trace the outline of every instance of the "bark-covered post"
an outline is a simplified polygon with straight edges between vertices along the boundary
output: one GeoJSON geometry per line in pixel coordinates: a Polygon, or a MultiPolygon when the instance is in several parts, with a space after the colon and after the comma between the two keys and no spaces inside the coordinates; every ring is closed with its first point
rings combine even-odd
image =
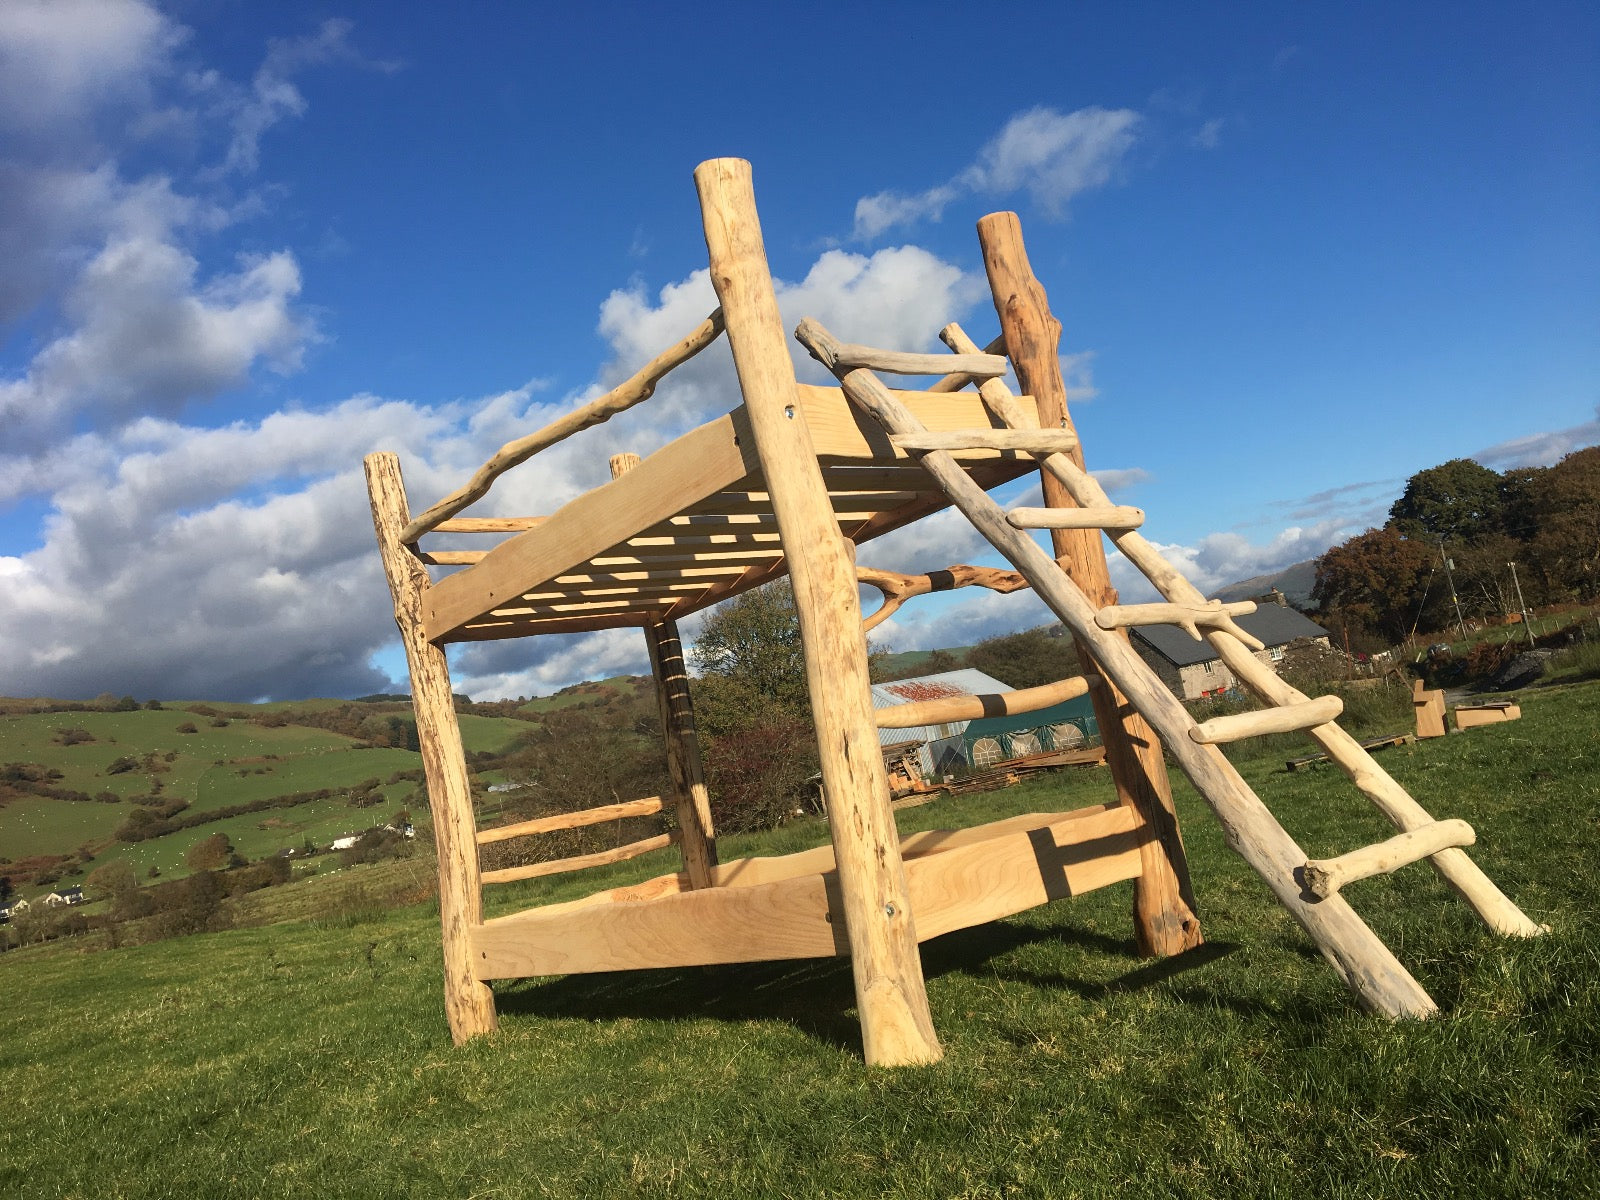
{"type": "MultiPolygon", "coordinates": [[[[1142,849],[1143,873],[1134,888],[1135,931],[1141,950],[1150,955],[1169,956],[1201,944],[1202,937],[1161,745],[1147,722],[1113,686],[1093,690],[1092,701],[1120,802],[1135,808],[1158,836],[1142,849]]],[[[990,214],[978,222],[978,235],[1002,334],[1022,392],[1035,398],[1041,427],[1072,430],[1059,358],[1060,322],[1051,314],[1045,290],[1033,274],[1015,213],[990,214]]],[[[1100,530],[1055,529],[1051,537],[1056,558],[1093,605],[1115,605],[1100,530]]],[[[1045,504],[1053,508],[1075,507],[1075,502],[1053,474],[1040,472],[1045,504]]],[[[1098,670],[1080,641],[1079,652],[1085,671],[1098,670]]],[[[1084,464],[1081,449],[1067,451],[1080,467],[1084,464]]]]}

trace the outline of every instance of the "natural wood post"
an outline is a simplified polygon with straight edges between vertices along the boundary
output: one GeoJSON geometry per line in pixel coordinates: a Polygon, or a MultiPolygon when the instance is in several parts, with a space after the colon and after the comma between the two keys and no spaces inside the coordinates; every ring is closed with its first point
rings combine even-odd
{"type": "Polygon", "coordinates": [[[375,452],[363,460],[379,550],[393,599],[396,621],[407,656],[420,750],[425,770],[436,850],[445,977],[445,1007],[453,1039],[457,1045],[498,1027],[492,989],[473,975],[469,929],[482,923],[481,884],[469,777],[453,702],[446,652],[424,638],[421,602],[430,582],[426,568],[399,539],[410,517],[397,455],[375,452]]]}
{"type": "Polygon", "coordinates": [[[849,943],[866,1060],[875,1066],[935,1062],[943,1055],[930,1016],[903,864],[870,699],[866,646],[853,563],[831,508],[797,396],[793,365],[767,264],[748,161],[718,158],[701,164],[695,172],[714,286],[724,311],[727,335],[793,582],[849,943]]]}
{"type": "MultiPolygon", "coordinates": [[[[664,736],[680,838],[679,845],[691,889],[713,886],[712,870],[717,865],[714,832],[681,640],[675,622],[668,620],[644,626],[664,736]]],[[[637,454],[623,453],[608,460],[613,479],[641,463],[637,454]]]]}
{"type": "MultiPolygon", "coordinates": [[[[1161,746],[1149,724],[1114,686],[1093,690],[1092,701],[1120,803],[1135,807],[1158,836],[1143,847],[1143,873],[1134,886],[1135,932],[1142,952],[1165,957],[1193,947],[1203,940],[1161,746]]],[[[986,215],[976,227],[1003,338],[1022,392],[1035,398],[1041,427],[1074,430],[1066,405],[1066,392],[1059,361],[1060,323],[1050,312],[1045,291],[1031,270],[1016,214],[1005,212],[986,215]]],[[[1097,608],[1117,604],[1117,595],[1110,583],[1100,531],[1057,529],[1052,531],[1054,553],[1065,571],[1097,608]]],[[[1042,494],[1048,508],[1076,507],[1067,490],[1051,473],[1041,471],[1042,494]]],[[[1081,640],[1076,643],[1086,674],[1100,669],[1081,640]]],[[[1081,447],[1065,452],[1080,468],[1084,464],[1081,447]]],[[[1116,634],[1126,644],[1126,632],[1116,634]]]]}

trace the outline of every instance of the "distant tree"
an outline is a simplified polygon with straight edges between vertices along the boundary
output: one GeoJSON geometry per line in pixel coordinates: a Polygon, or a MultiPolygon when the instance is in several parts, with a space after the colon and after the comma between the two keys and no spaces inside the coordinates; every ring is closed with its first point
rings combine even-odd
{"type": "Polygon", "coordinates": [[[146,701],[143,706],[145,710],[158,711],[163,709],[162,702],[158,699],[153,698],[146,701]]]}
{"type": "Polygon", "coordinates": [[[215,870],[226,866],[234,856],[234,850],[226,834],[218,832],[193,845],[185,854],[185,862],[192,870],[199,871],[215,870]]]}
{"type": "Polygon", "coordinates": [[[739,682],[752,699],[794,711],[808,711],[809,701],[798,615],[791,585],[785,579],[744,593],[712,610],[696,638],[691,655],[695,668],[703,674],[739,682]]]}
{"type": "Polygon", "coordinates": [[[1057,681],[1080,673],[1081,667],[1071,639],[1050,637],[1042,628],[985,639],[967,652],[967,664],[1015,688],[1027,688],[1057,681]]]}
{"type": "Polygon", "coordinates": [[[138,711],[140,706],[134,697],[130,695],[124,695],[115,703],[114,710],[124,712],[138,711]]]}
{"type": "Polygon", "coordinates": [[[1470,542],[1503,528],[1504,499],[1500,474],[1470,459],[1451,460],[1413,475],[1390,511],[1390,523],[1402,536],[1470,542]]]}
{"type": "Polygon", "coordinates": [[[197,726],[191,722],[184,722],[175,727],[175,731],[182,734],[194,734],[198,732],[197,726]]]}
{"type": "Polygon", "coordinates": [[[1421,628],[1435,628],[1448,603],[1447,589],[1429,586],[1438,564],[1438,549],[1425,542],[1402,537],[1392,526],[1369,530],[1328,551],[1317,562],[1317,572],[1312,597],[1325,611],[1336,611],[1346,620],[1397,642],[1406,638],[1422,613],[1421,628]],[[1424,612],[1425,601],[1435,607],[1424,612]]]}
{"type": "Polygon", "coordinates": [[[137,878],[133,867],[127,861],[119,860],[102,865],[90,873],[85,880],[85,885],[94,899],[112,899],[121,892],[138,887],[137,878]]]}

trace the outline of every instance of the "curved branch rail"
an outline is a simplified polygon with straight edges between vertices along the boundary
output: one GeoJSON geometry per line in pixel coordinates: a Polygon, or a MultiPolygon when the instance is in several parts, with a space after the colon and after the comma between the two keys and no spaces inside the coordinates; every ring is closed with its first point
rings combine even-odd
{"type": "Polygon", "coordinates": [[[863,566],[857,566],[858,581],[877,589],[883,596],[883,604],[863,621],[863,633],[869,632],[893,613],[910,597],[969,586],[981,586],[997,592],[1006,593],[1028,587],[1028,581],[1018,572],[960,564],[924,575],[911,575],[863,566]]]}
{"type": "Polygon", "coordinates": [[[625,382],[604,395],[535,432],[504,445],[474,475],[469,483],[423,512],[406,526],[399,537],[403,544],[414,545],[418,539],[482,497],[499,476],[535,454],[584,429],[597,425],[651,397],[663,377],[710,345],[725,329],[721,307],[717,308],[689,335],[656,357],[625,382]]]}

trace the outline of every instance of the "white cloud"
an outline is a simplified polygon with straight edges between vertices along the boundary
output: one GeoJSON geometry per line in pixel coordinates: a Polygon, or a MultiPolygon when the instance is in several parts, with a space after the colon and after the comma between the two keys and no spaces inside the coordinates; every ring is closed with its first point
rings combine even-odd
{"type": "Polygon", "coordinates": [[[89,262],[66,298],[65,310],[75,327],[36,354],[23,377],[0,381],[0,417],[12,432],[11,448],[40,448],[68,429],[80,414],[109,429],[146,413],[174,414],[194,400],[209,398],[244,382],[259,360],[285,371],[297,367],[302,349],[313,334],[309,320],[291,309],[302,283],[296,262],[286,251],[240,263],[239,270],[199,282],[196,259],[172,243],[147,236],[114,240],[89,262]]]}
{"type": "Polygon", "coordinates": [[[1074,196],[1110,183],[1137,137],[1141,117],[1131,110],[1091,106],[1065,114],[1043,106],[1017,114],[980,150],[974,162],[949,181],[916,194],[889,190],[861,198],[856,204],[854,236],[868,241],[895,227],[941,218],[946,208],[966,196],[1000,197],[1023,192],[1049,217],[1063,217],[1074,196]]]}
{"type": "Polygon", "coordinates": [[[1535,434],[1494,445],[1473,455],[1475,461],[1499,471],[1526,467],[1549,466],[1573,451],[1600,443],[1600,406],[1597,406],[1594,419],[1563,430],[1535,434]]]}
{"type": "Polygon", "coordinates": [[[0,127],[19,135],[59,137],[64,128],[83,125],[109,102],[143,95],[153,75],[165,70],[170,53],[185,39],[185,31],[167,20],[152,5],[134,0],[9,0],[0,7],[0,127]]]}
{"type": "MultiPolygon", "coordinates": [[[[1193,545],[1154,543],[1163,556],[1206,596],[1229,584],[1276,571],[1317,556],[1348,533],[1345,522],[1335,519],[1309,527],[1289,526],[1262,545],[1234,532],[1220,532],[1206,535],[1193,545]]],[[[1119,553],[1112,553],[1107,560],[1112,580],[1125,602],[1142,602],[1160,598],[1141,572],[1119,553]]]]}

